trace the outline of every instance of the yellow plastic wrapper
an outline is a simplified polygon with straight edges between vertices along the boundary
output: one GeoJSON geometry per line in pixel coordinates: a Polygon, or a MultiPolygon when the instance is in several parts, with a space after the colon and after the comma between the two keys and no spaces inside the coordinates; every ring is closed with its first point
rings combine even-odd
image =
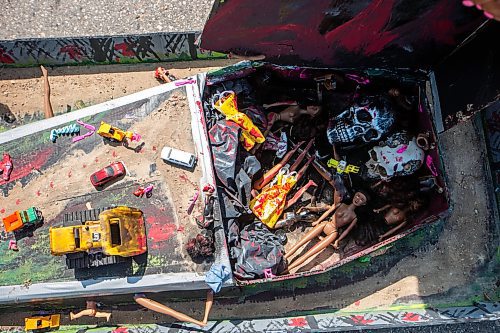
{"type": "Polygon", "coordinates": [[[236,96],[233,91],[225,91],[219,95],[213,106],[225,116],[227,120],[235,122],[242,130],[242,134],[240,140],[247,151],[253,148],[256,143],[263,143],[265,139],[259,128],[255,126],[250,118],[246,115],[238,110],[236,96]]]}
{"type": "Polygon", "coordinates": [[[287,195],[296,183],[297,181],[296,172],[289,173],[287,167],[283,167],[268,188],[263,189],[261,193],[254,198],[250,203],[250,208],[255,215],[265,224],[270,228],[274,228],[276,223],[282,214],[286,204],[286,199],[287,195]]]}

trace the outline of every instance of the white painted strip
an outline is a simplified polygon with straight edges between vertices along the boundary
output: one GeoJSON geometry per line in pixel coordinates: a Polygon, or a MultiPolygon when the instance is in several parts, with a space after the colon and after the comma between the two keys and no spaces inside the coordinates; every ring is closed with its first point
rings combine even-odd
{"type": "Polygon", "coordinates": [[[52,128],[61,126],[73,121],[97,114],[103,112],[111,110],[139,101],[148,99],[154,96],[163,94],[172,90],[182,88],[175,85],[175,82],[170,82],[132,94],[99,104],[95,105],[39,121],[21,126],[5,132],[0,133],[0,144],[6,143],[38,132],[45,131],[52,128]]]}

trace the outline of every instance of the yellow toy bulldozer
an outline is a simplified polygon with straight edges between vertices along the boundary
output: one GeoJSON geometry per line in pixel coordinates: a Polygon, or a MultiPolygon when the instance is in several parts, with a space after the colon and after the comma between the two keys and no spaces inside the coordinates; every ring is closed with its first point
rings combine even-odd
{"type": "Polygon", "coordinates": [[[68,268],[86,268],[118,263],[126,261],[126,258],[142,254],[147,251],[146,236],[143,214],[139,209],[122,206],[101,211],[97,209],[66,214],[64,223],[79,224],[60,227],[51,227],[49,231],[51,254],[57,256],[66,255],[66,264],[68,268]]]}
{"type": "Polygon", "coordinates": [[[139,134],[129,131],[124,131],[120,129],[105,122],[101,121],[100,126],[97,131],[97,134],[108,140],[116,142],[125,142],[126,139],[133,141],[140,141],[141,137],[139,134]]]}

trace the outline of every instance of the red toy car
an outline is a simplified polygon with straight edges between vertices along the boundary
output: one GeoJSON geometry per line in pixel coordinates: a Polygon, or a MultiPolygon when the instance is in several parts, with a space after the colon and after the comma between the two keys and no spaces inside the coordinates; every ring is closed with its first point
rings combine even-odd
{"type": "Polygon", "coordinates": [[[115,162],[94,173],[90,176],[90,180],[92,184],[96,187],[101,187],[105,184],[117,178],[126,174],[125,168],[122,162],[115,162]]]}

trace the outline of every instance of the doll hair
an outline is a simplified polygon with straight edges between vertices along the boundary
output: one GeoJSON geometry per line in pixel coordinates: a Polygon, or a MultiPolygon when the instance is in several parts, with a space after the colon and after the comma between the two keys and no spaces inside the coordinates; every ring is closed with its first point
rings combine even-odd
{"type": "Polygon", "coordinates": [[[197,234],[195,238],[190,239],[185,246],[187,252],[192,258],[203,257],[207,257],[213,255],[214,251],[214,241],[212,235],[197,234]]]}

